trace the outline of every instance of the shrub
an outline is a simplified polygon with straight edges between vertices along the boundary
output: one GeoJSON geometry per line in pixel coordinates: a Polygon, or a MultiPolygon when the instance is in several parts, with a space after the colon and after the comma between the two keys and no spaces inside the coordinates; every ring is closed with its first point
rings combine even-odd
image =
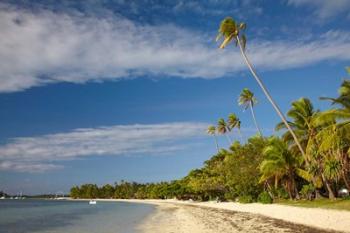
{"type": "Polygon", "coordinates": [[[288,193],[285,189],[286,188],[280,187],[282,188],[278,188],[276,191],[276,193],[279,199],[287,199],[289,198],[289,194],[288,193]]]}
{"type": "Polygon", "coordinates": [[[246,195],[244,196],[240,196],[238,200],[240,203],[250,203],[254,202],[253,197],[250,195],[246,195]]]}
{"type": "Polygon", "coordinates": [[[265,192],[260,193],[258,197],[258,202],[260,203],[267,204],[271,204],[273,201],[268,192],[264,191],[265,192]]]}
{"type": "Polygon", "coordinates": [[[302,196],[304,198],[308,200],[311,200],[314,192],[315,192],[315,187],[311,184],[307,184],[309,185],[303,185],[302,189],[301,189],[300,193],[302,196]]]}
{"type": "Polygon", "coordinates": [[[236,196],[231,192],[228,192],[224,194],[224,199],[227,200],[233,200],[231,201],[235,200],[236,196]]]}

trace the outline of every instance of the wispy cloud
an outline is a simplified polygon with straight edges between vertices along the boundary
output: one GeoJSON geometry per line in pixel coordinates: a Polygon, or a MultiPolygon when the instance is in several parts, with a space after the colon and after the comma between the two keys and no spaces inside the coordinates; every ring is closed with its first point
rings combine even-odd
{"type": "Polygon", "coordinates": [[[60,165],[58,165],[47,163],[35,163],[16,161],[0,161],[0,170],[5,171],[25,172],[34,173],[32,172],[38,173],[45,172],[50,170],[54,170],[64,168],[60,165]]]}
{"type": "Polygon", "coordinates": [[[315,10],[315,15],[321,19],[328,19],[328,18],[336,16],[340,14],[345,13],[350,11],[350,1],[348,0],[288,0],[288,3],[295,6],[299,7],[310,6],[314,8],[315,10]]]}
{"type": "MultiPolygon", "coordinates": [[[[151,74],[154,77],[174,76],[184,78],[216,78],[224,76],[246,69],[237,50],[218,51],[212,39],[216,35],[204,35],[197,31],[190,31],[170,24],[156,25],[138,25],[131,21],[122,17],[113,15],[102,17],[88,16],[77,13],[56,13],[46,10],[39,10],[35,12],[2,4],[0,8],[0,75],[0,92],[10,92],[23,90],[35,86],[46,85],[50,83],[61,82],[80,83],[128,78],[151,74]]],[[[344,31],[340,38],[329,38],[327,34],[312,42],[278,41],[271,43],[263,41],[249,41],[249,54],[256,65],[264,69],[284,69],[292,67],[299,67],[330,59],[339,60],[350,60],[350,33],[344,31]]]]}
{"type": "Polygon", "coordinates": [[[0,146],[0,170],[10,170],[26,172],[40,172],[48,170],[57,169],[63,167],[55,163],[61,161],[67,161],[90,156],[94,156],[113,155],[111,156],[142,154],[151,155],[166,154],[183,150],[189,146],[193,140],[206,136],[205,129],[207,124],[203,123],[180,122],[180,123],[155,124],[151,125],[119,125],[107,127],[77,129],[70,132],[31,137],[14,138],[7,144],[0,146]]]}

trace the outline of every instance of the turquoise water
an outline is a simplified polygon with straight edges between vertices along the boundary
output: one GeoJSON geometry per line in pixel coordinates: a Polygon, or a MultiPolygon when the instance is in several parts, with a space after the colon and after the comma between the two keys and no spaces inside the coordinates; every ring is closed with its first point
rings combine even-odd
{"type": "Polygon", "coordinates": [[[45,233],[132,233],[138,233],[136,226],[149,214],[154,210],[154,206],[143,204],[138,204],[119,202],[99,202],[95,205],[89,205],[87,201],[65,201],[43,200],[34,200],[27,199],[23,200],[0,200],[0,233],[32,233],[36,232],[45,233]]]}

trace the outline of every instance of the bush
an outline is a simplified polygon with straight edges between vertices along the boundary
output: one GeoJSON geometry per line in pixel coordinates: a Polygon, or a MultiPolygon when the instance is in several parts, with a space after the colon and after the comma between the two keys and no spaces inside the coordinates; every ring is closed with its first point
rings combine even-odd
{"type": "Polygon", "coordinates": [[[234,201],[236,197],[235,195],[232,194],[234,193],[228,192],[224,194],[224,198],[225,200],[229,200],[234,201]]]}
{"type": "Polygon", "coordinates": [[[253,197],[250,195],[246,195],[244,196],[240,196],[238,200],[240,203],[250,203],[254,202],[253,197]]]}
{"type": "Polygon", "coordinates": [[[280,187],[282,188],[278,188],[276,191],[277,197],[280,199],[287,199],[289,198],[289,194],[288,193],[285,189],[286,188],[280,187]]]}
{"type": "Polygon", "coordinates": [[[260,193],[258,197],[258,202],[260,203],[267,204],[271,204],[273,201],[268,192],[264,191],[265,192],[260,193]]]}
{"type": "Polygon", "coordinates": [[[308,200],[312,200],[313,193],[315,192],[315,187],[311,184],[307,184],[309,185],[303,185],[302,189],[301,189],[300,193],[302,196],[304,198],[308,200]]]}

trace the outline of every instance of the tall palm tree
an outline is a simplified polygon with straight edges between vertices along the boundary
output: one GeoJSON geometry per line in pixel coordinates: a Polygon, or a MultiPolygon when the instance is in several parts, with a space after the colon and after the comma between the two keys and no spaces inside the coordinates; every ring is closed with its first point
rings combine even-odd
{"type": "Polygon", "coordinates": [[[217,123],[217,130],[219,134],[221,134],[225,135],[229,143],[230,146],[232,142],[232,140],[228,134],[226,134],[230,131],[228,127],[227,128],[227,124],[223,118],[220,118],[217,123]]]}
{"type": "Polygon", "coordinates": [[[244,34],[244,30],[246,29],[246,24],[244,23],[237,24],[232,17],[227,17],[220,23],[219,33],[216,39],[217,40],[224,36],[224,40],[220,46],[221,49],[224,49],[230,42],[234,41],[239,47],[244,60],[253,76],[270,102],[277,113],[290,132],[298,147],[302,155],[305,157],[305,153],[297,137],[288,123],[278,106],[272,98],[262,81],[258,76],[256,72],[248,58],[245,52],[246,44],[247,40],[244,34]]]}
{"type": "Polygon", "coordinates": [[[241,122],[237,116],[233,113],[231,113],[231,115],[230,113],[228,117],[227,124],[229,129],[232,130],[235,128],[237,128],[239,136],[240,136],[240,137],[242,141],[242,135],[240,130],[241,126],[241,122]]]}
{"type": "Polygon", "coordinates": [[[219,148],[218,143],[216,136],[216,127],[212,125],[210,125],[209,127],[208,125],[207,133],[210,135],[214,136],[214,138],[216,146],[217,152],[219,152],[219,148]]]}
{"type": "Polygon", "coordinates": [[[244,109],[245,109],[249,108],[251,112],[254,122],[254,123],[259,133],[261,137],[262,135],[262,133],[260,128],[257,123],[253,107],[257,103],[257,99],[254,97],[254,93],[249,90],[248,88],[244,88],[241,93],[239,97],[238,102],[239,105],[244,107],[244,109]]]}

